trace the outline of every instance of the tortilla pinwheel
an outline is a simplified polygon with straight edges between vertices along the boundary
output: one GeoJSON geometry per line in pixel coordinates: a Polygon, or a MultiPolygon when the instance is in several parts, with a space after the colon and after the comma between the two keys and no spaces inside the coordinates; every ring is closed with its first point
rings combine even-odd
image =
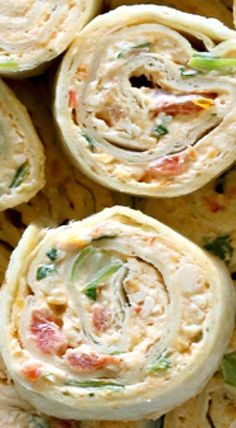
{"type": "Polygon", "coordinates": [[[234,292],[230,276],[221,262],[169,228],[138,211],[119,206],[104,210],[86,219],[53,229],[45,229],[32,225],[27,228],[20,242],[12,255],[1,294],[0,321],[1,336],[0,342],[3,359],[21,397],[30,403],[41,412],[57,418],[79,420],[140,420],[148,418],[155,419],[198,393],[218,367],[228,345],[234,327],[234,292]]]}
{"type": "Polygon", "coordinates": [[[146,5],[120,7],[91,21],[78,36],[63,59],[56,86],[55,115],[64,147],[75,164],[92,179],[107,187],[130,194],[157,197],[171,197],[189,193],[201,187],[232,164],[236,157],[236,80],[235,73],[236,59],[231,57],[235,51],[236,41],[236,32],[226,27],[217,20],[184,13],[164,6],[146,5]]]}

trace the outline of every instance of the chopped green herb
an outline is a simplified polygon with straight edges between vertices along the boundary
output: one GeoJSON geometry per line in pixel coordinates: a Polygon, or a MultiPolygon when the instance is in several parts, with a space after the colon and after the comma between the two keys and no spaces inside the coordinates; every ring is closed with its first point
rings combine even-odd
{"type": "Polygon", "coordinates": [[[183,67],[180,68],[180,73],[182,77],[187,78],[193,77],[199,74],[199,71],[191,69],[186,69],[183,67]]]}
{"type": "Polygon", "coordinates": [[[94,397],[96,395],[93,393],[89,393],[89,397],[94,397]]]}
{"type": "Polygon", "coordinates": [[[6,61],[0,62],[0,70],[9,69],[13,69],[18,68],[18,63],[16,61],[12,60],[8,60],[6,61]]]}
{"type": "Polygon", "coordinates": [[[148,42],[143,42],[145,43],[141,43],[130,47],[122,50],[117,56],[117,59],[119,59],[125,56],[125,54],[129,52],[130,51],[137,49],[140,49],[147,48],[151,47],[152,43],[148,42]]]}
{"type": "Polygon", "coordinates": [[[78,381],[74,379],[68,379],[65,383],[66,386],[78,387],[85,388],[100,388],[119,389],[123,389],[124,387],[124,385],[118,383],[95,380],[82,381],[78,381]]]}
{"type": "Polygon", "coordinates": [[[167,115],[163,112],[158,115],[158,116],[154,127],[152,131],[151,135],[154,136],[159,139],[161,137],[169,133],[167,126],[171,121],[174,118],[170,115],[167,115]]]}
{"type": "Polygon", "coordinates": [[[83,281],[85,285],[81,288],[81,292],[85,294],[91,299],[95,301],[97,298],[97,288],[100,283],[104,281],[120,269],[123,264],[120,260],[111,260],[110,256],[106,252],[100,251],[96,247],[88,246],[81,251],[76,257],[72,265],[71,273],[69,278],[72,286],[77,279],[80,270],[83,279],[85,273],[85,278],[83,281]]]}
{"type": "Polygon", "coordinates": [[[126,54],[127,50],[128,49],[126,49],[122,50],[117,56],[117,59],[120,59],[121,58],[126,54]]]}
{"type": "Polygon", "coordinates": [[[93,138],[89,135],[86,133],[83,133],[81,134],[83,138],[84,137],[88,144],[89,149],[93,152],[95,147],[95,142],[93,138]]]}
{"type": "Polygon", "coordinates": [[[97,288],[100,283],[103,282],[119,270],[123,265],[123,263],[117,262],[116,263],[109,265],[111,266],[106,267],[101,271],[98,274],[97,278],[94,280],[90,282],[83,288],[83,292],[91,299],[95,301],[97,298],[97,288]]]}
{"type": "Polygon", "coordinates": [[[52,263],[52,265],[43,265],[39,266],[37,270],[36,277],[37,280],[41,280],[48,276],[49,275],[53,272],[55,272],[55,267],[52,263]]]}
{"type": "Polygon", "coordinates": [[[117,237],[117,235],[113,234],[109,234],[111,235],[102,235],[96,238],[93,238],[92,241],[99,241],[103,239],[113,239],[117,237]]]}
{"type": "Polygon", "coordinates": [[[50,250],[46,252],[47,257],[52,261],[55,261],[58,257],[58,250],[55,248],[51,248],[50,250]]]}
{"type": "Polygon", "coordinates": [[[94,301],[98,300],[97,299],[97,287],[95,286],[92,287],[92,286],[89,288],[88,288],[85,290],[84,291],[88,298],[89,298],[94,301]]]}
{"type": "Polygon", "coordinates": [[[171,362],[165,357],[159,357],[155,362],[148,367],[148,370],[149,372],[164,371],[170,368],[171,366],[171,362]]]}
{"type": "Polygon", "coordinates": [[[152,135],[160,137],[161,136],[168,134],[169,131],[168,130],[164,125],[160,124],[158,125],[153,129],[152,134],[152,135]]]}
{"type": "Polygon", "coordinates": [[[224,378],[225,383],[233,386],[236,387],[236,352],[232,352],[232,353],[227,354],[223,357],[222,366],[222,370],[224,378]]]}
{"type": "Polygon", "coordinates": [[[132,48],[128,49],[124,49],[118,53],[117,58],[118,59],[123,58],[123,57],[126,53],[127,52],[132,48]]]}
{"type": "Polygon", "coordinates": [[[149,42],[146,42],[132,46],[132,49],[140,49],[148,47],[151,47],[151,43],[149,42]]]}
{"type": "Polygon", "coordinates": [[[200,70],[204,70],[209,71],[213,70],[230,72],[232,69],[236,67],[236,58],[229,58],[215,57],[209,53],[197,53],[192,56],[188,63],[189,66],[195,69],[200,70]]]}
{"type": "Polygon", "coordinates": [[[78,275],[78,270],[80,266],[80,264],[84,258],[86,256],[95,252],[96,251],[94,247],[89,246],[82,250],[76,257],[74,261],[71,269],[70,280],[73,283],[76,279],[78,275]]]}
{"type": "Polygon", "coordinates": [[[231,239],[229,235],[225,235],[216,238],[208,242],[204,245],[204,248],[220,258],[220,259],[226,261],[224,262],[229,262],[233,253],[233,248],[231,244],[231,239]]]}
{"type": "Polygon", "coordinates": [[[29,417],[29,428],[50,428],[51,425],[48,421],[43,418],[39,417],[40,416],[30,414],[29,417]]]}
{"type": "Polygon", "coordinates": [[[17,170],[11,183],[9,187],[10,188],[15,188],[19,186],[23,181],[25,177],[28,172],[28,163],[26,162],[20,166],[17,170]]]}

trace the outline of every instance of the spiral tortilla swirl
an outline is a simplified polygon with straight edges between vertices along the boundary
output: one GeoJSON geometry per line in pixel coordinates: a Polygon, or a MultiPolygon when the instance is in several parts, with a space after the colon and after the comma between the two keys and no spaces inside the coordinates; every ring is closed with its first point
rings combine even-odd
{"type": "Polygon", "coordinates": [[[148,418],[155,419],[196,394],[217,368],[224,353],[232,332],[234,320],[234,296],[231,280],[221,263],[169,228],[137,211],[122,207],[114,207],[105,210],[87,219],[54,229],[42,229],[32,226],[28,228],[11,258],[1,296],[1,351],[6,365],[20,395],[40,411],[52,416],[64,419],[87,420],[111,420],[136,420],[148,418]]]}
{"type": "Polygon", "coordinates": [[[189,60],[197,55],[202,56],[201,49],[207,50],[203,59],[210,59],[205,55],[225,57],[233,54],[236,41],[236,33],[215,20],[188,14],[166,7],[151,5],[124,6],[94,19],[79,35],[63,59],[56,86],[55,114],[64,146],[76,165],[92,179],[108,187],[124,192],[138,195],[158,197],[170,197],[189,193],[199,188],[218,175],[234,162],[236,154],[236,137],[235,106],[236,82],[234,75],[223,72],[208,71],[200,72],[189,67],[189,60]]]}

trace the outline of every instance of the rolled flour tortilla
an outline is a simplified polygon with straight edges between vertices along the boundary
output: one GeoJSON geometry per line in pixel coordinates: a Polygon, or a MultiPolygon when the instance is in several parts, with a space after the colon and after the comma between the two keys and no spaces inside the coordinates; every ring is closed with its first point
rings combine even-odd
{"type": "Polygon", "coordinates": [[[138,211],[119,206],[107,209],[84,220],[54,229],[43,229],[33,225],[28,228],[11,258],[1,296],[0,318],[2,356],[20,395],[40,411],[52,416],[64,419],[87,420],[130,420],[155,419],[197,394],[217,368],[229,342],[234,325],[234,292],[230,278],[222,263],[164,225],[138,211]]]}
{"type": "Polygon", "coordinates": [[[227,28],[217,20],[188,14],[164,6],[146,5],[120,7],[91,21],[79,35],[63,59],[56,86],[55,114],[64,146],[75,164],[92,179],[107,187],[130,194],[157,197],[171,197],[189,193],[201,187],[232,164],[236,156],[236,80],[233,72],[236,60],[225,56],[235,55],[236,32],[227,28]]]}

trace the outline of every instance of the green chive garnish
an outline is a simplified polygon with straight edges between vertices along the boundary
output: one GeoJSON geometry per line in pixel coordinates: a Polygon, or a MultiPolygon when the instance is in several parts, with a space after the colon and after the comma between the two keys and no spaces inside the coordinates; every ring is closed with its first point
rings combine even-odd
{"type": "Polygon", "coordinates": [[[17,62],[13,60],[9,60],[1,62],[0,63],[0,70],[9,69],[14,69],[19,67],[17,66],[19,66],[17,62]]]}
{"type": "Polygon", "coordinates": [[[99,284],[103,282],[118,271],[123,265],[123,263],[118,262],[116,263],[109,265],[111,266],[106,267],[101,271],[98,274],[97,278],[85,285],[85,286],[82,291],[91,299],[95,301],[96,301],[97,297],[97,288],[99,284]]]}
{"type": "Polygon", "coordinates": [[[37,280],[41,280],[43,279],[52,273],[55,272],[55,266],[53,265],[42,265],[38,267],[36,274],[36,278],[37,280]]]}
{"type": "Polygon", "coordinates": [[[147,42],[143,42],[145,43],[141,43],[130,47],[122,50],[117,56],[117,59],[119,59],[125,56],[125,54],[133,50],[134,48],[134,50],[139,49],[150,48],[152,44],[153,43],[147,42]]]}
{"type": "Polygon", "coordinates": [[[58,257],[58,250],[55,248],[51,248],[50,250],[46,252],[47,257],[52,261],[55,261],[58,257]]]}
{"type": "Polygon", "coordinates": [[[159,357],[157,360],[147,368],[149,372],[164,371],[165,371],[171,367],[171,363],[169,359],[165,357],[159,357]]]}
{"type": "Polygon", "coordinates": [[[236,58],[229,58],[215,57],[209,53],[202,53],[200,54],[194,54],[189,61],[188,64],[190,67],[199,70],[203,70],[210,71],[214,70],[221,71],[231,71],[231,69],[236,67],[236,58]]]}
{"type": "Polygon", "coordinates": [[[109,234],[111,235],[102,235],[96,238],[93,238],[92,241],[99,241],[103,239],[114,239],[118,236],[114,234],[109,234]]]}
{"type": "Polygon", "coordinates": [[[168,129],[163,124],[159,124],[161,125],[158,125],[153,129],[152,134],[153,135],[158,137],[163,136],[169,133],[168,129]]]}
{"type": "Polygon", "coordinates": [[[96,251],[95,248],[91,247],[87,247],[81,251],[76,257],[74,261],[71,269],[70,280],[72,283],[77,279],[78,273],[79,268],[81,263],[85,256],[86,256],[95,252],[96,251]]]}
{"type": "Polygon", "coordinates": [[[81,134],[83,138],[84,137],[88,144],[89,149],[93,152],[95,147],[95,142],[93,138],[89,135],[86,133],[83,133],[81,134]]]}
{"type": "Polygon", "coordinates": [[[96,380],[80,381],[79,381],[72,379],[67,379],[65,383],[66,386],[78,387],[85,388],[100,388],[119,389],[123,389],[125,386],[121,384],[113,382],[100,381],[96,380]]]}
{"type": "Polygon", "coordinates": [[[20,166],[17,170],[9,187],[10,188],[15,188],[20,186],[23,181],[25,177],[28,172],[28,162],[26,162],[20,166]]]}

